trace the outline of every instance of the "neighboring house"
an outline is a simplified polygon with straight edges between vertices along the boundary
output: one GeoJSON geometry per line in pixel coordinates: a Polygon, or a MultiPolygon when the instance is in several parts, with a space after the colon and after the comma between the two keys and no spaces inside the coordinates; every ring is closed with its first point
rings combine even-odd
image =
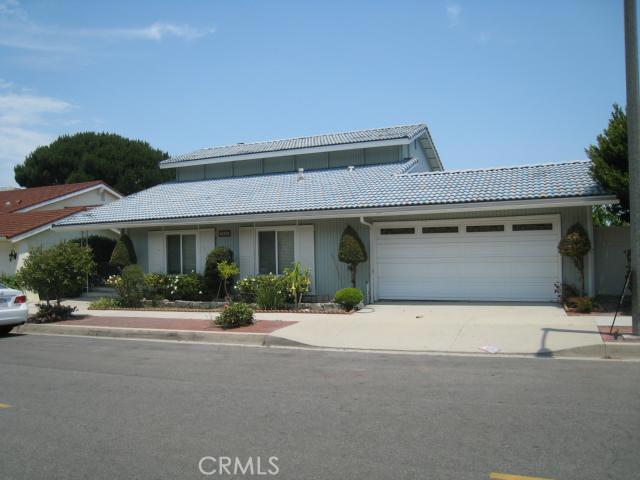
{"type": "MultiPolygon", "coordinates": [[[[103,205],[122,198],[120,194],[100,180],[80,183],[30,188],[20,188],[0,190],[0,274],[14,274],[26,257],[30,248],[37,246],[47,247],[66,239],[76,238],[80,236],[80,232],[54,232],[51,228],[53,223],[89,208],[103,205]]],[[[109,229],[93,233],[114,236],[114,232],[109,229]]]]}
{"type": "MultiPolygon", "coordinates": [[[[338,242],[347,224],[357,230],[368,250],[369,261],[358,266],[357,285],[373,300],[478,300],[555,301],[554,283],[577,283],[578,274],[570,260],[560,258],[556,248],[563,231],[578,221],[592,234],[591,206],[617,201],[589,177],[589,162],[578,162],[445,172],[426,125],[421,124],[201,149],[163,161],[160,167],[176,169],[176,181],[162,184],[102,207],[56,222],[56,228],[71,230],[124,228],[133,240],[139,262],[147,272],[203,272],[206,254],[218,244],[231,248],[244,276],[260,273],[278,272],[297,260],[312,270],[313,293],[326,298],[350,284],[347,266],[338,261],[338,242]]],[[[587,269],[589,289],[594,291],[593,260],[590,256],[587,269]]]]}

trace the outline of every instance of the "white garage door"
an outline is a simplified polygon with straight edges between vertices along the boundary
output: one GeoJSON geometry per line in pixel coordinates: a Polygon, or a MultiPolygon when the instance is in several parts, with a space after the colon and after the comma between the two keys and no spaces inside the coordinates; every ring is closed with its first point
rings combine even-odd
{"type": "Polygon", "coordinates": [[[557,245],[560,239],[560,215],[545,216],[519,217],[445,221],[377,223],[374,227],[374,275],[376,298],[380,300],[442,300],[555,301],[554,284],[561,279],[561,258],[557,252],[557,245]]]}

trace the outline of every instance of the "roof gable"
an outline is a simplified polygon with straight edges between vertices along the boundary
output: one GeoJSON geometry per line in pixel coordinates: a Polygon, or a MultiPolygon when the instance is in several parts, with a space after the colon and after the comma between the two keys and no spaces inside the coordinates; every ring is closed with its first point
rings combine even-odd
{"type": "Polygon", "coordinates": [[[70,207],[62,209],[41,211],[17,212],[3,213],[0,222],[0,237],[11,238],[24,234],[37,228],[45,226],[86,209],[86,207],[70,207]]]}
{"type": "Polygon", "coordinates": [[[104,184],[102,180],[95,180],[86,182],[38,187],[26,188],[18,188],[11,190],[0,191],[0,212],[13,212],[38,205],[38,204],[50,201],[60,197],[84,190],[93,186],[104,184]]]}

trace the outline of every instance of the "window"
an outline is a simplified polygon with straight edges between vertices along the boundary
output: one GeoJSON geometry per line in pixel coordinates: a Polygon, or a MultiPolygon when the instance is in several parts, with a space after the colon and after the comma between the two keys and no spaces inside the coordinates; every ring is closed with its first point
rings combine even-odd
{"type": "Polygon", "coordinates": [[[196,251],[196,234],[168,234],[166,238],[167,266],[167,274],[186,274],[195,272],[197,268],[196,251]]]}
{"type": "Polygon", "coordinates": [[[504,232],[504,225],[471,225],[466,227],[466,232],[470,233],[491,232],[504,232]]]}
{"type": "Polygon", "coordinates": [[[549,231],[553,229],[553,225],[550,223],[534,223],[530,224],[514,224],[512,227],[513,231],[549,231]]]}
{"type": "Polygon", "coordinates": [[[258,261],[260,274],[267,274],[271,273],[282,274],[285,268],[291,267],[294,262],[294,231],[290,230],[277,230],[273,231],[258,231],[258,261]]]}
{"type": "Polygon", "coordinates": [[[405,227],[401,228],[383,228],[380,230],[380,234],[383,235],[388,235],[409,234],[414,234],[415,232],[415,228],[405,227]]]}
{"type": "Polygon", "coordinates": [[[423,227],[422,229],[422,233],[425,234],[429,234],[450,233],[458,233],[460,229],[456,226],[437,226],[435,227],[423,227]]]}

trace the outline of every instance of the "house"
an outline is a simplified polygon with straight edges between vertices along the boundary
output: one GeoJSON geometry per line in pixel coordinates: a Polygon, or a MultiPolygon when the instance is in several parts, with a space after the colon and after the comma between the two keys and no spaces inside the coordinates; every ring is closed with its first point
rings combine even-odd
{"type": "MultiPolygon", "coordinates": [[[[338,240],[347,225],[354,227],[367,247],[369,260],[357,268],[357,285],[372,300],[452,300],[555,301],[555,283],[577,283],[578,274],[571,262],[558,256],[557,245],[564,231],[578,221],[592,234],[591,206],[611,203],[617,200],[591,179],[588,162],[577,161],[562,163],[455,171],[445,171],[426,125],[420,124],[207,148],[166,159],[160,167],[176,169],[176,179],[98,208],[55,222],[60,231],[125,228],[132,240],[140,263],[146,272],[181,273],[203,270],[206,254],[218,244],[232,249],[243,276],[281,271],[295,260],[312,269],[313,293],[323,299],[350,284],[348,268],[338,261],[338,240]]],[[[590,292],[594,287],[594,261],[589,257],[587,275],[590,292]]]]}
{"type": "MultiPolygon", "coordinates": [[[[53,223],[90,208],[103,205],[122,198],[122,195],[100,180],[78,183],[30,188],[17,188],[0,190],[0,274],[14,274],[28,254],[30,248],[38,246],[47,247],[64,240],[80,237],[80,232],[51,231],[53,223]]],[[[92,233],[114,236],[114,232],[108,229],[102,229],[92,233]]]]}

